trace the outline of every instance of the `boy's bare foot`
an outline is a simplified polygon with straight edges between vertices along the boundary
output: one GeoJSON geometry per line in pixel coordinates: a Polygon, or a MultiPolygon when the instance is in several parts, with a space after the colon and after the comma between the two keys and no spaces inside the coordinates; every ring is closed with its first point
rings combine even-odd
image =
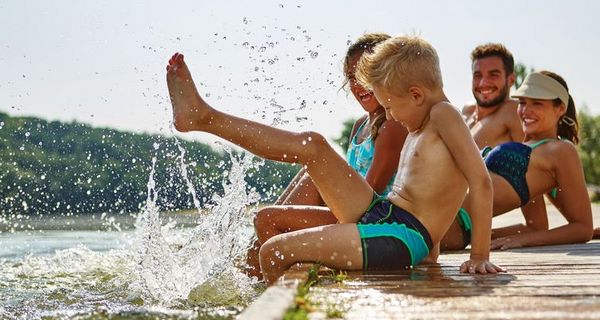
{"type": "Polygon", "coordinates": [[[179,131],[184,132],[195,130],[202,130],[202,126],[208,122],[212,108],[202,100],[195,86],[188,68],[184,61],[184,56],[180,53],[175,53],[171,58],[167,66],[167,83],[173,109],[173,119],[175,128],[179,131]]]}

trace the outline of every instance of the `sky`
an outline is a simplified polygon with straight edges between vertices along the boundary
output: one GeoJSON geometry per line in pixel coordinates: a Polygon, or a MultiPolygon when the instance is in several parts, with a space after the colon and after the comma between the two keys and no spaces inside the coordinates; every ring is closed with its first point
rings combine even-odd
{"type": "MultiPolygon", "coordinates": [[[[342,90],[342,60],[349,43],[365,32],[385,32],[391,34],[419,34],[438,50],[446,93],[451,102],[459,107],[472,101],[470,52],[477,45],[489,42],[503,42],[512,52],[516,61],[535,68],[554,71],[564,77],[578,106],[586,105],[590,113],[600,115],[600,92],[597,79],[600,72],[600,20],[600,1],[586,0],[558,1],[554,0],[458,1],[269,1],[152,1],[0,0],[0,111],[13,115],[37,116],[50,120],[85,122],[95,127],[107,127],[136,132],[174,134],[170,125],[171,113],[165,79],[165,63],[174,52],[183,52],[199,90],[208,103],[224,111],[291,130],[315,130],[330,138],[338,136],[346,119],[359,117],[363,111],[353,97],[342,90]]],[[[180,135],[189,139],[213,141],[206,133],[180,135]]]]}

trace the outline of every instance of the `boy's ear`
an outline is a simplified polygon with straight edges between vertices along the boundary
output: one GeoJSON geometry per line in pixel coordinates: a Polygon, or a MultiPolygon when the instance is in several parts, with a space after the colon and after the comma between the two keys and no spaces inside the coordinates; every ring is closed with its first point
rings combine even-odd
{"type": "Polygon", "coordinates": [[[422,88],[421,88],[417,86],[411,86],[413,87],[409,87],[408,91],[410,96],[411,96],[417,105],[419,105],[423,103],[425,96],[424,92],[423,92],[422,88]]]}

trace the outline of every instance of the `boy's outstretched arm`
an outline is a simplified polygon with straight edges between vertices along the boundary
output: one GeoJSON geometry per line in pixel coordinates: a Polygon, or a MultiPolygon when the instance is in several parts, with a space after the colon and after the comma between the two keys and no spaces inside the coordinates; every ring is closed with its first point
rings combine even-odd
{"type": "Polygon", "coordinates": [[[440,103],[431,110],[431,118],[440,135],[466,179],[469,187],[470,211],[473,226],[470,259],[462,264],[460,268],[460,272],[479,273],[497,273],[505,270],[489,262],[489,258],[491,235],[491,226],[493,197],[491,179],[474,141],[460,114],[454,107],[447,103],[440,103]]]}

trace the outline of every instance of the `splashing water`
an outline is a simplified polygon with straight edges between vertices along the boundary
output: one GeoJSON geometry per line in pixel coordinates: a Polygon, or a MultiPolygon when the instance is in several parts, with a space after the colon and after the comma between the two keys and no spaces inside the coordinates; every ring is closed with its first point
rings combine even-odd
{"type": "MultiPolygon", "coordinates": [[[[193,201],[199,213],[194,215],[195,220],[191,228],[178,227],[175,222],[165,223],[157,203],[159,196],[155,179],[156,158],[152,159],[151,171],[147,185],[147,197],[145,207],[137,217],[134,231],[111,231],[121,235],[118,248],[96,251],[82,245],[43,254],[12,257],[0,254],[0,318],[27,319],[81,317],[107,317],[113,315],[126,318],[144,316],[175,319],[195,317],[206,313],[212,318],[230,318],[259,294],[256,279],[249,278],[240,271],[253,236],[251,225],[252,209],[260,198],[257,192],[248,188],[245,178],[248,170],[263,165],[248,154],[239,157],[227,149],[232,165],[224,174],[222,184],[224,191],[222,195],[214,195],[207,209],[200,209],[199,202],[193,201]]],[[[181,149],[179,164],[191,195],[196,198],[197,193],[187,176],[187,165],[183,159],[185,154],[181,149]]],[[[28,234],[19,238],[14,233],[0,234],[0,242],[9,246],[32,235],[28,234]]],[[[85,237],[102,237],[107,231],[86,233],[85,237]]],[[[40,235],[52,236],[51,231],[39,231],[40,235]]]]}
{"type": "MultiPolygon", "coordinates": [[[[158,197],[153,178],[154,170],[154,161],[148,185],[148,197],[146,206],[136,223],[138,247],[136,260],[138,281],[136,285],[144,300],[150,300],[166,305],[173,305],[190,298],[193,289],[204,285],[207,289],[216,287],[208,284],[218,280],[222,286],[229,280],[228,290],[234,289],[238,291],[240,300],[248,299],[252,292],[251,287],[253,281],[242,275],[236,266],[241,265],[252,237],[251,220],[251,211],[248,206],[256,205],[261,196],[254,190],[248,192],[244,178],[247,169],[253,165],[253,157],[247,154],[242,159],[238,159],[228,150],[232,163],[231,168],[223,182],[224,195],[213,195],[213,203],[206,212],[200,213],[196,227],[177,234],[172,232],[172,224],[161,225],[158,209],[155,204],[158,197]],[[230,287],[235,283],[236,288],[230,287]]],[[[196,290],[194,295],[203,295],[203,292],[196,290]]],[[[216,298],[222,298],[222,292],[216,298]]],[[[191,182],[188,186],[193,189],[191,182]]]]}

